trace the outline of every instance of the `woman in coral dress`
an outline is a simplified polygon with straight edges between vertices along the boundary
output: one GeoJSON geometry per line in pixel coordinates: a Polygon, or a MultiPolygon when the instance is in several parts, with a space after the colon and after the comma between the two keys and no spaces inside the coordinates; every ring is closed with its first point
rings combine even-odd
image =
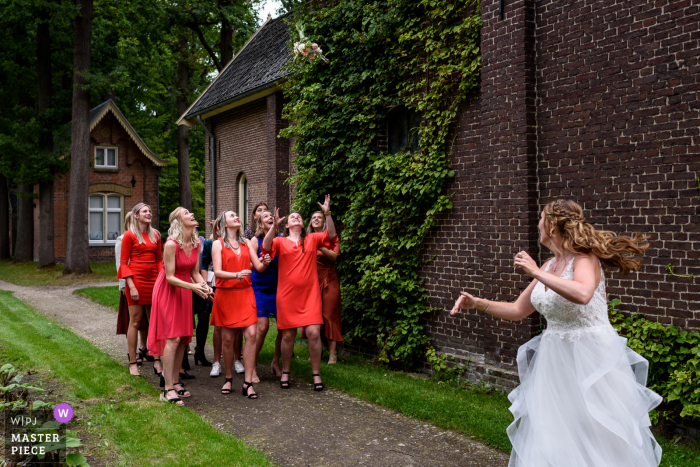
{"type": "Polygon", "coordinates": [[[265,254],[279,258],[277,301],[277,328],[283,333],[282,344],[283,369],[280,384],[285,390],[290,387],[289,372],[297,328],[303,327],[307,336],[314,381],[314,390],[323,391],[323,385],[319,372],[322,350],[320,333],[323,323],[321,295],[318,283],[316,252],[320,247],[330,248],[332,239],[336,237],[335,227],[330,213],[330,196],[327,195],[323,206],[319,203],[326,219],[327,232],[306,234],[303,221],[299,212],[292,212],[288,217],[283,237],[275,237],[274,233],[285,218],[279,219],[279,210],[275,208],[274,221],[274,229],[270,229],[264,238],[262,249],[265,254]]]}
{"type": "Polygon", "coordinates": [[[131,227],[124,235],[121,243],[120,262],[117,279],[125,279],[125,287],[126,297],[129,308],[129,326],[127,332],[127,337],[129,368],[132,375],[140,375],[136,360],[138,335],[142,320],[149,320],[149,314],[152,301],[153,288],[159,272],[162,267],[161,246],[160,234],[151,226],[152,214],[149,206],[143,203],[138,203],[132,210],[131,227]]]}
{"type": "Polygon", "coordinates": [[[163,255],[163,267],[158,276],[153,293],[153,301],[148,340],[148,349],[152,355],[162,356],[164,384],[164,390],[160,399],[183,405],[180,397],[189,397],[190,393],[176,383],[185,350],[193,338],[192,290],[203,298],[208,298],[212,291],[201,276],[199,269],[199,248],[196,230],[197,223],[193,213],[182,207],[178,207],[169,215],[170,225],[168,233],[169,237],[165,244],[163,255]]]}
{"type": "Polygon", "coordinates": [[[605,286],[605,271],[615,267],[624,274],[640,269],[641,259],[632,257],[642,253],[648,246],[643,236],[625,237],[597,230],[585,221],[581,207],[571,200],[559,199],[546,204],[539,224],[540,242],[556,255],[541,269],[524,250],[516,255],[514,264],[534,279],[514,303],[489,301],[462,292],[451,313],[456,314],[460,308],[476,308],[499,318],[518,322],[536,310],[547,318],[547,330],[518,349],[517,361],[521,385],[509,394],[514,421],[506,430],[513,447],[509,467],[541,466],[546,467],[651,467],[660,464],[661,449],[651,433],[648,413],[662,401],[661,397],[645,387],[648,362],[626,346],[626,339],[618,335],[609,322],[605,286]]]}
{"type": "Polygon", "coordinates": [[[264,271],[265,267],[240,231],[241,221],[234,211],[224,211],[217,220],[222,237],[212,244],[212,259],[217,288],[212,313],[211,324],[221,328],[226,379],[221,394],[231,394],[234,359],[234,337],[242,331],[245,337],[246,344],[243,349],[243,356],[245,371],[243,394],[251,399],[258,399],[252,384],[252,377],[255,364],[256,337],[257,331],[257,313],[255,297],[251,284],[251,265],[258,271],[264,271]]]}

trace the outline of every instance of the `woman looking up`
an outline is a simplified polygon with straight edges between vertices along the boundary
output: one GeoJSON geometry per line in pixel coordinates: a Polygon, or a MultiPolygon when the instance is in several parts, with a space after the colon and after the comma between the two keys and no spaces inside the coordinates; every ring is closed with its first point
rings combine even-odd
{"type": "Polygon", "coordinates": [[[506,430],[513,446],[510,466],[636,467],[658,466],[661,456],[661,449],[651,433],[648,413],[662,401],[661,397],[645,388],[648,362],[626,346],[626,339],[619,336],[609,323],[604,271],[617,267],[623,275],[639,269],[642,258],[633,258],[649,247],[639,233],[634,238],[618,236],[612,232],[597,230],[584,219],[582,207],[570,200],[560,199],[549,203],[544,207],[539,224],[540,243],[556,255],[540,269],[525,250],[516,254],[513,264],[534,279],[514,303],[490,301],[462,292],[451,313],[457,314],[460,308],[475,308],[501,319],[520,321],[537,309],[547,320],[547,330],[518,349],[517,360],[522,384],[509,395],[515,420],[506,430]]]}
{"type": "MultiPolygon", "coordinates": [[[[257,314],[256,362],[265,340],[269,327],[270,318],[277,319],[277,308],[276,303],[278,280],[278,260],[275,256],[263,272],[253,271],[251,278],[252,285],[256,300],[257,314]]],[[[255,236],[250,241],[251,250],[256,251],[259,258],[263,256],[261,246],[262,240],[267,233],[274,225],[274,219],[271,211],[263,211],[256,220],[257,231],[255,236]]],[[[271,365],[271,372],[273,376],[281,376],[281,370],[279,366],[279,361],[281,354],[282,333],[278,332],[275,343],[274,356],[271,365]]],[[[253,370],[253,383],[259,383],[260,381],[254,365],[253,370]]]]}
{"type": "MultiPolygon", "coordinates": [[[[124,234],[121,245],[120,264],[117,279],[125,279],[126,284],[125,288],[127,301],[129,306],[129,327],[127,333],[128,356],[130,374],[140,376],[136,360],[138,334],[143,318],[148,321],[154,284],[162,267],[160,234],[151,226],[152,214],[149,206],[144,203],[138,203],[131,211],[132,216],[129,230],[124,234]]],[[[158,366],[161,362],[154,362],[154,373],[159,373],[158,366]]]]}
{"type": "Polygon", "coordinates": [[[200,274],[197,233],[195,229],[198,225],[193,213],[182,207],[178,207],[169,216],[170,226],[163,253],[163,268],[159,274],[153,292],[154,300],[149,330],[148,345],[152,355],[162,356],[163,364],[164,390],[160,398],[180,405],[185,405],[179,397],[189,397],[190,393],[176,383],[185,349],[192,339],[192,290],[203,298],[207,298],[212,292],[200,274]]]}
{"type": "MultiPolygon", "coordinates": [[[[340,252],[339,243],[336,237],[330,248],[321,247],[316,251],[319,287],[321,291],[323,322],[323,332],[328,341],[330,356],[327,364],[337,364],[336,344],[343,341],[341,326],[341,302],[339,278],[335,264],[340,252]]],[[[326,230],[326,222],[322,212],[317,211],[312,214],[307,233],[320,233],[326,230]]]]}
{"type": "Polygon", "coordinates": [[[251,218],[252,220],[250,227],[245,229],[243,236],[249,240],[256,237],[258,228],[258,220],[260,215],[265,211],[269,210],[267,203],[262,202],[254,205],[251,218]]]}
{"type": "Polygon", "coordinates": [[[325,217],[327,225],[327,232],[306,234],[303,221],[299,212],[293,212],[288,216],[284,236],[275,238],[274,232],[285,218],[279,219],[279,210],[275,208],[274,221],[274,228],[269,230],[263,240],[263,252],[279,259],[279,267],[277,301],[277,328],[283,332],[282,346],[283,370],[280,384],[285,390],[290,387],[289,372],[295,337],[299,327],[304,328],[307,337],[314,381],[314,390],[322,391],[324,387],[319,373],[322,348],[320,337],[320,329],[323,323],[321,296],[318,284],[318,275],[316,267],[316,250],[320,247],[330,248],[331,240],[336,237],[335,227],[330,213],[330,197],[328,194],[323,205],[319,204],[325,217]]]}
{"type": "Polygon", "coordinates": [[[255,363],[257,323],[255,296],[251,287],[251,264],[258,271],[264,271],[265,267],[240,232],[241,221],[234,211],[225,211],[219,218],[219,229],[222,238],[212,244],[212,255],[213,267],[217,282],[217,288],[212,313],[212,324],[221,327],[226,378],[221,394],[230,394],[232,390],[232,379],[234,360],[234,334],[244,333],[246,344],[243,349],[243,357],[245,369],[244,383],[242,393],[250,399],[258,399],[251,382],[255,363]]]}

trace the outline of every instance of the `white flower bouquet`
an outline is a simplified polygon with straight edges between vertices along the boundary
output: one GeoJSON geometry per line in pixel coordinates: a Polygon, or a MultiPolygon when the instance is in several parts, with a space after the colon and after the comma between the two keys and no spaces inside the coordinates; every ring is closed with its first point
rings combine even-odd
{"type": "Polygon", "coordinates": [[[303,25],[297,23],[297,27],[300,41],[294,43],[293,51],[295,55],[295,60],[300,59],[310,61],[314,59],[319,58],[328,64],[327,58],[323,54],[323,50],[316,43],[312,43],[306,38],[303,25]]]}

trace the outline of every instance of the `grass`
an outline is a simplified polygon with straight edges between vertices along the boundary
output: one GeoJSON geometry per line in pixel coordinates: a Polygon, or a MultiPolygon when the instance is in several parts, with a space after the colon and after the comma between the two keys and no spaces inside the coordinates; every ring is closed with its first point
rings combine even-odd
{"type": "MultiPolygon", "coordinates": [[[[323,363],[321,371],[324,382],[328,387],[341,390],[354,397],[387,407],[408,416],[428,421],[442,427],[459,431],[502,451],[509,452],[511,447],[505,428],[514,420],[508,409],[510,404],[504,392],[487,390],[478,386],[441,382],[411,374],[392,371],[359,358],[341,357],[338,364],[329,366],[323,363]]],[[[700,463],[700,443],[685,443],[670,439],[657,433],[656,438],[663,448],[662,467],[697,467],[700,463]]],[[[307,347],[298,340],[292,365],[292,372],[302,376],[308,381],[312,381],[307,347]]],[[[100,287],[92,293],[89,288],[75,291],[114,308],[118,303],[118,291],[116,287],[100,287]]],[[[269,364],[273,358],[276,328],[272,325],[259,359],[260,364],[269,364]]],[[[209,329],[208,344],[212,344],[213,329],[209,329]]]]}
{"type": "Polygon", "coordinates": [[[115,310],[118,310],[120,297],[119,296],[119,291],[117,285],[112,286],[94,287],[83,288],[75,290],[74,293],[82,295],[99,303],[110,307],[115,310]]]}
{"type": "Polygon", "coordinates": [[[168,466],[173,465],[204,466],[236,466],[240,465],[267,466],[272,465],[263,454],[234,437],[216,430],[195,413],[188,409],[157,401],[159,391],[142,380],[131,377],[122,366],[85,340],[49,321],[7,292],[0,292],[0,360],[32,372],[47,373],[59,381],[64,399],[73,405],[85,425],[77,427],[79,436],[99,434],[100,441],[97,455],[109,453],[117,459],[109,459],[108,465],[129,465],[168,466]],[[90,426],[86,433],[81,429],[90,426]]]}
{"type": "Polygon", "coordinates": [[[38,263],[32,262],[14,263],[10,260],[0,261],[0,280],[23,286],[39,286],[50,285],[57,286],[81,284],[85,283],[105,281],[116,281],[116,270],[114,262],[100,263],[91,263],[90,266],[92,270],[91,274],[72,275],[63,276],[64,265],[59,265],[49,268],[38,268],[38,263]]]}

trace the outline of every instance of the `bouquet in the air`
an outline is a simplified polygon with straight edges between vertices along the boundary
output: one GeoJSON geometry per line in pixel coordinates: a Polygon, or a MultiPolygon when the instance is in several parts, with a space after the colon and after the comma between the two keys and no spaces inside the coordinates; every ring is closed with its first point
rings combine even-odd
{"type": "Polygon", "coordinates": [[[300,42],[295,42],[294,45],[293,51],[295,55],[295,60],[298,59],[306,60],[310,61],[316,58],[319,58],[328,64],[327,58],[323,54],[323,50],[316,43],[312,43],[306,38],[303,25],[298,22],[297,26],[300,42]]]}

